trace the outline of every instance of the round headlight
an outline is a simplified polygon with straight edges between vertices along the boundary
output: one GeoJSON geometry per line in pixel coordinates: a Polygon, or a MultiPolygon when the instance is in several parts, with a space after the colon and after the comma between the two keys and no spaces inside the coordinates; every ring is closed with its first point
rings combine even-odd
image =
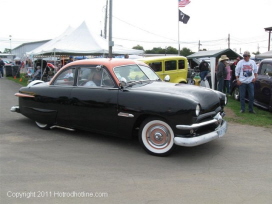
{"type": "Polygon", "coordinates": [[[195,114],[196,112],[196,116],[199,116],[200,112],[200,107],[199,103],[196,107],[195,114]]]}

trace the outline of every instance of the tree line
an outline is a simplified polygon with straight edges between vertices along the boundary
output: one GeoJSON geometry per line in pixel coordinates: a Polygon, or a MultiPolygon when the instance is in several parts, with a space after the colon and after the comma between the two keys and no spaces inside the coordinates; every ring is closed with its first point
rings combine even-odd
{"type": "MultiPolygon", "coordinates": [[[[136,46],[134,46],[133,49],[142,50],[146,53],[144,54],[178,54],[178,50],[176,48],[169,46],[164,48],[158,47],[154,47],[153,49],[149,50],[144,50],[144,48],[142,46],[138,45],[136,46]]],[[[188,48],[185,47],[180,50],[180,55],[183,56],[187,56],[192,54],[195,52],[193,52],[188,48]]]]}

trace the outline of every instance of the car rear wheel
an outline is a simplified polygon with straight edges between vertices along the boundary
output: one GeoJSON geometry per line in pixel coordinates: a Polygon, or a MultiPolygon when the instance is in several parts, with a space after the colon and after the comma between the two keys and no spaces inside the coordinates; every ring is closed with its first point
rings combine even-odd
{"type": "Polygon", "coordinates": [[[40,129],[47,130],[52,126],[48,124],[45,124],[35,121],[36,124],[40,129]]]}
{"type": "Polygon", "coordinates": [[[165,122],[160,119],[155,118],[152,118],[145,120],[140,127],[139,136],[139,140],[144,149],[150,154],[158,156],[166,156],[170,154],[173,150],[175,146],[174,141],[174,134],[172,128],[165,122]]]}
{"type": "Polygon", "coordinates": [[[239,91],[239,87],[235,87],[233,93],[233,98],[238,101],[239,101],[240,95],[239,91]]]}

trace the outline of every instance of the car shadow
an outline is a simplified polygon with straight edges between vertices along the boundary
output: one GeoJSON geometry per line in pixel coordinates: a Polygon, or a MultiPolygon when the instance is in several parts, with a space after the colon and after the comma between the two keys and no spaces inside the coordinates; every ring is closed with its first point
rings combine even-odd
{"type": "MultiPolygon", "coordinates": [[[[106,150],[110,152],[115,152],[115,154],[126,155],[133,155],[149,157],[157,157],[152,155],[147,154],[139,142],[137,137],[135,137],[128,139],[104,135],[87,131],[81,130],[69,131],[62,129],[55,128],[51,130],[42,130],[37,127],[33,121],[26,118],[21,118],[14,120],[9,120],[5,121],[6,125],[12,126],[12,123],[16,123],[16,132],[19,132],[19,134],[24,134],[28,132],[32,132],[28,136],[32,138],[46,139],[55,140],[64,143],[69,143],[90,144],[91,147],[99,146],[101,151],[106,150]],[[118,151],[114,150],[118,149],[118,151]]],[[[164,158],[172,160],[185,160],[188,162],[194,162],[212,157],[222,151],[225,147],[221,140],[217,140],[204,144],[194,147],[186,147],[176,146],[172,154],[164,158]]],[[[89,153],[93,153],[92,147],[88,149],[89,153]]],[[[162,156],[157,158],[163,158],[162,156]]]]}

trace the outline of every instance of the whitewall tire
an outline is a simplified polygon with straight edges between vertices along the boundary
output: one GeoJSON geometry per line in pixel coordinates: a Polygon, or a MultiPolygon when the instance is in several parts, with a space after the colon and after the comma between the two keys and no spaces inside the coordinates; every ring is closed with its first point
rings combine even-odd
{"type": "Polygon", "coordinates": [[[174,134],[172,129],[167,123],[160,119],[152,118],[145,120],[140,127],[139,136],[139,140],[144,149],[150,154],[158,156],[165,156],[170,154],[173,150],[175,146],[174,141],[174,134]]]}

